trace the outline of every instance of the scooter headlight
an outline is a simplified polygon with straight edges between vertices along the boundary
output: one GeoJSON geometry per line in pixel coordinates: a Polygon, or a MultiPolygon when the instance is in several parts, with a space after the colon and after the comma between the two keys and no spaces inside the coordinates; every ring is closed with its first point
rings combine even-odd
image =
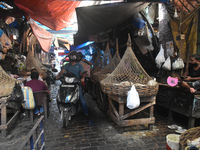
{"type": "Polygon", "coordinates": [[[69,83],[73,83],[75,79],[75,78],[70,77],[69,79],[69,77],[65,77],[65,82],[69,83]]]}

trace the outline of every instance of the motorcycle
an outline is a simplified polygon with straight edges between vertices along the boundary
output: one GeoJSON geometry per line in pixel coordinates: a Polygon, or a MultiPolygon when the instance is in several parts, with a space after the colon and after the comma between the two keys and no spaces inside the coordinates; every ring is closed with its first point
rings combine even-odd
{"type": "MultiPolygon", "coordinates": [[[[60,77],[61,84],[59,90],[58,89],[57,100],[57,104],[61,117],[61,118],[63,121],[63,127],[67,127],[68,124],[71,119],[71,117],[78,113],[79,112],[81,108],[81,104],[79,98],[79,92],[81,84],[81,83],[80,79],[76,77],[73,73],[66,73],[60,77]]],[[[84,73],[86,73],[85,71],[84,73]]]]}
{"type": "Polygon", "coordinates": [[[51,84],[55,84],[54,77],[55,79],[55,73],[59,72],[58,71],[57,69],[53,69],[47,68],[47,72],[46,73],[47,75],[45,80],[47,84],[49,91],[51,88],[51,84]]]}

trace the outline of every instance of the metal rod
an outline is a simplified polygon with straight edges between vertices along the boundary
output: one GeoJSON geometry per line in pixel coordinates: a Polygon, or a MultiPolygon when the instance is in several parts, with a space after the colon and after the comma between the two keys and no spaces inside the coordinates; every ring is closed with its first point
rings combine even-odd
{"type": "Polygon", "coordinates": [[[38,120],[34,126],[28,134],[26,138],[19,147],[18,150],[22,150],[30,138],[33,134],[34,132],[37,128],[41,121],[43,120],[44,116],[42,115],[38,120]]]}

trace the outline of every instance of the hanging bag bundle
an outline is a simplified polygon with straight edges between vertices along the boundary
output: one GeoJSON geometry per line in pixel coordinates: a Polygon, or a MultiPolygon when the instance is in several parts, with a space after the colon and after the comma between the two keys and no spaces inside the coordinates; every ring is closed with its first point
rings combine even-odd
{"type": "Polygon", "coordinates": [[[14,101],[19,102],[24,100],[24,98],[22,90],[20,84],[17,82],[15,82],[15,85],[11,94],[11,96],[10,101],[14,101]]]}
{"type": "Polygon", "coordinates": [[[185,65],[184,64],[183,59],[179,57],[179,58],[175,60],[172,64],[172,67],[175,71],[176,69],[180,69],[184,68],[185,65]]]}
{"type": "Polygon", "coordinates": [[[163,65],[162,68],[169,71],[171,70],[171,61],[170,56],[169,56],[163,65]]]}
{"type": "Polygon", "coordinates": [[[140,100],[139,95],[134,85],[132,86],[130,91],[128,91],[127,102],[127,107],[130,109],[134,109],[138,107],[139,107],[140,103],[140,100]]]}
{"type": "Polygon", "coordinates": [[[164,51],[164,49],[162,48],[162,44],[159,52],[155,59],[155,61],[157,65],[158,68],[160,68],[163,62],[164,63],[165,62],[164,51]]]}

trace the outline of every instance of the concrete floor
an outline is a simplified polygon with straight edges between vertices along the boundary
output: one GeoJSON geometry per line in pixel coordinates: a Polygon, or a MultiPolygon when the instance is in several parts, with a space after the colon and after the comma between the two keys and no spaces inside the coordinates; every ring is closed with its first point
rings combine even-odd
{"type": "MultiPolygon", "coordinates": [[[[96,104],[95,99],[92,99],[90,95],[86,93],[85,96],[89,110],[90,116],[88,120],[81,111],[77,116],[72,117],[67,128],[62,128],[62,124],[55,100],[50,103],[50,115],[48,119],[44,120],[44,124],[45,148],[47,150],[91,150],[162,150],[166,149],[166,136],[171,133],[175,133],[174,131],[167,128],[168,125],[175,124],[182,126],[184,128],[187,124],[186,118],[182,118],[175,115],[177,118],[176,122],[172,122],[167,119],[166,110],[159,108],[155,108],[155,119],[156,121],[153,127],[153,130],[148,130],[147,126],[135,126],[130,128],[126,128],[125,132],[120,134],[116,125],[108,116],[100,111],[96,104]]],[[[25,138],[25,137],[33,126],[29,119],[24,118],[16,122],[8,131],[8,135],[6,139],[0,138],[0,150],[15,150],[25,138]]],[[[33,121],[36,122],[37,118],[33,121]]]]}

